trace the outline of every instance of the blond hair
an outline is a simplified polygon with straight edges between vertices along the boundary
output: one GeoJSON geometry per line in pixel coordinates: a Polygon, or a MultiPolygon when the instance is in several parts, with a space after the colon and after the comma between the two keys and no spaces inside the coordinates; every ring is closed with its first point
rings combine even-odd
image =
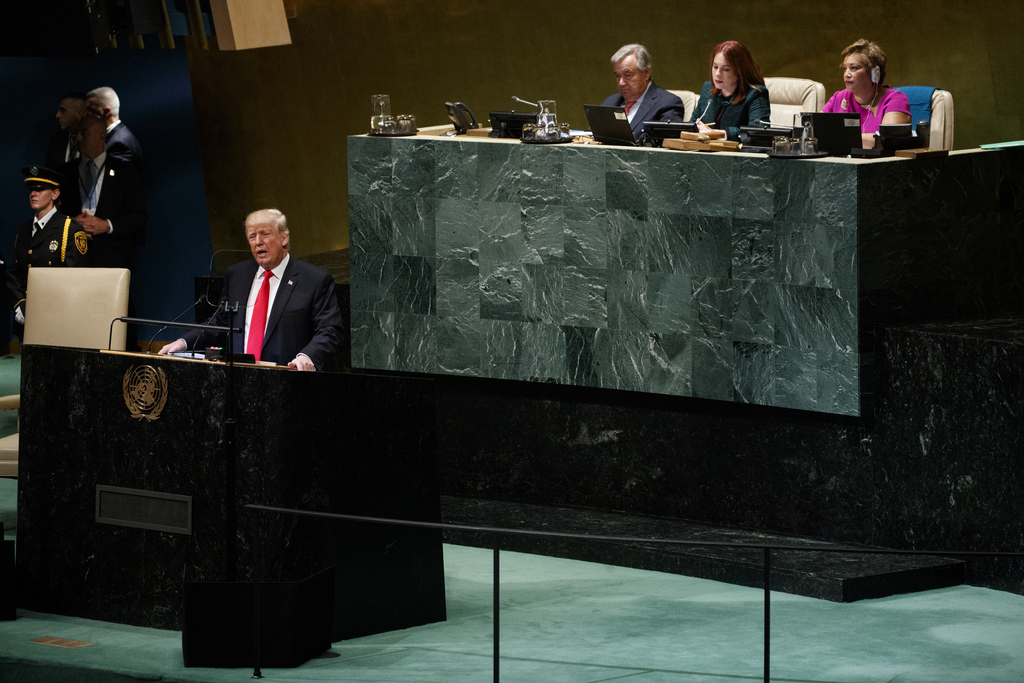
{"type": "Polygon", "coordinates": [[[280,235],[284,236],[289,234],[285,215],[276,208],[269,208],[256,211],[249,214],[245,219],[244,226],[248,235],[248,227],[255,225],[268,224],[273,224],[280,235]]]}

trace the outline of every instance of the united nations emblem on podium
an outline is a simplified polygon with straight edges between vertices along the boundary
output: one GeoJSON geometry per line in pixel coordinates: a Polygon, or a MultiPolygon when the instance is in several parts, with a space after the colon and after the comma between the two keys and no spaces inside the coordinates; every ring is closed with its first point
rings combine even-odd
{"type": "Polygon", "coordinates": [[[133,418],[141,420],[153,421],[158,419],[167,402],[168,388],[166,376],[163,370],[147,365],[136,366],[132,365],[126,371],[123,378],[123,395],[125,403],[133,418]]]}

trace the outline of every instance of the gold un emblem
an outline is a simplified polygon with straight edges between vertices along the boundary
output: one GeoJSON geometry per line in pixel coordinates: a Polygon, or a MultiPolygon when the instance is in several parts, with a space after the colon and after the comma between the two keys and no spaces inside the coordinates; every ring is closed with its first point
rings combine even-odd
{"type": "Polygon", "coordinates": [[[145,419],[151,421],[158,419],[166,403],[168,393],[166,376],[163,370],[146,365],[136,367],[131,365],[125,373],[123,380],[123,396],[127,407],[133,417],[140,420],[145,419]]]}

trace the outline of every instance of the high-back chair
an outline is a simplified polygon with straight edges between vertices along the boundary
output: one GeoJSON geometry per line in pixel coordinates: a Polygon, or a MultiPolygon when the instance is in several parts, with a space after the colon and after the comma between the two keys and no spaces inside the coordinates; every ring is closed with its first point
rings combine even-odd
{"type": "Polygon", "coordinates": [[[820,112],[827,101],[826,92],[822,83],[807,79],[783,77],[771,77],[765,79],[765,84],[769,92],[769,99],[771,107],[770,123],[781,125],[793,125],[794,115],[803,112],[820,112]]]}
{"type": "MultiPolygon", "coordinates": [[[[90,268],[55,268],[33,268],[29,270],[26,298],[24,345],[41,345],[96,349],[106,349],[110,338],[110,349],[125,350],[126,328],[125,323],[115,323],[111,339],[111,320],[127,315],[130,272],[126,269],[90,268]]],[[[17,476],[19,445],[19,433],[0,439],[0,476],[17,476]]],[[[0,397],[0,410],[20,408],[20,395],[0,397]]]]}
{"type": "Polygon", "coordinates": [[[684,105],[684,121],[689,121],[695,108],[699,98],[695,92],[687,90],[669,90],[667,91],[680,97],[684,105]]]}
{"type": "Polygon", "coordinates": [[[950,92],[929,86],[903,86],[894,88],[905,93],[910,103],[912,124],[916,124],[920,120],[930,120],[930,136],[929,147],[934,150],[951,150],[953,145],[954,123],[954,113],[952,96],[950,92]]]}

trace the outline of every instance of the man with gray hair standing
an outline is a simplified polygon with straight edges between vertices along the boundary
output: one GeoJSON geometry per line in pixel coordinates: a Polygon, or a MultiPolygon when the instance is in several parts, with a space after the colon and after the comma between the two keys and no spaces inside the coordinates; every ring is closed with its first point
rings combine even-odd
{"type": "Polygon", "coordinates": [[[630,44],[622,47],[612,56],[613,72],[616,79],[618,94],[609,97],[602,102],[602,106],[619,106],[624,108],[635,138],[639,138],[644,131],[643,123],[647,121],[684,122],[684,105],[679,97],[658,87],[651,78],[652,64],[650,54],[644,46],[639,44],[630,44]]]}
{"type": "Polygon", "coordinates": [[[140,176],[144,175],[142,151],[139,142],[130,130],[119,118],[119,99],[115,91],[109,87],[100,87],[89,92],[87,103],[89,112],[98,117],[103,121],[106,127],[105,150],[110,156],[132,162],[139,172],[140,176]]]}

